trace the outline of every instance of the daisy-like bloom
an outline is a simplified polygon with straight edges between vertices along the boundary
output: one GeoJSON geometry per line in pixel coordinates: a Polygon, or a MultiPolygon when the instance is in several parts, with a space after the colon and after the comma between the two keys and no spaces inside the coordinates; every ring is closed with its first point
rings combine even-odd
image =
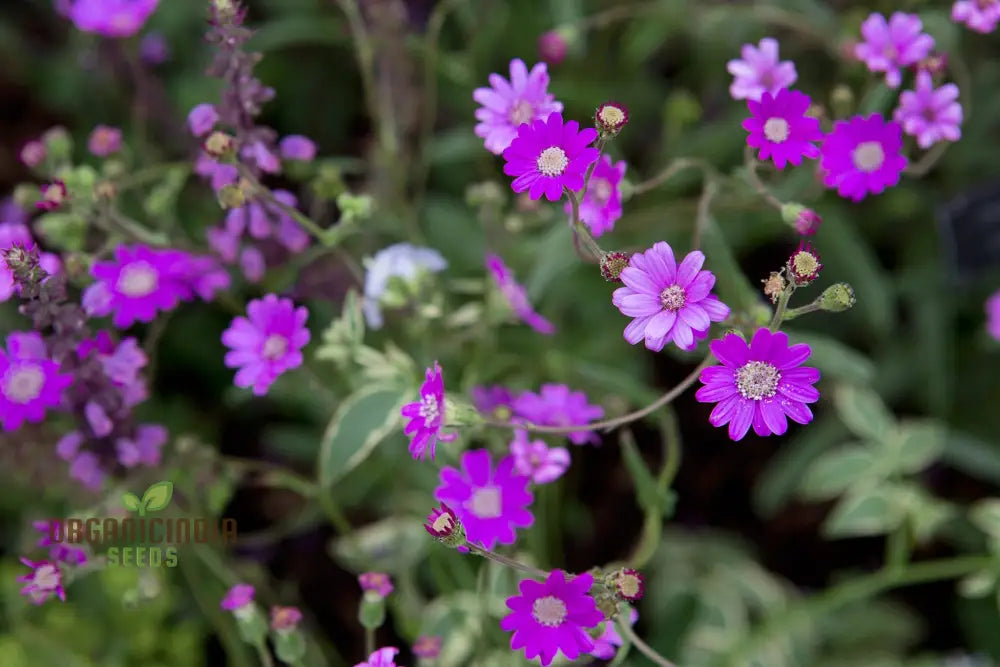
{"type": "Polygon", "coordinates": [[[958,100],[959,90],[955,84],[948,83],[935,90],[930,72],[922,70],[917,73],[915,90],[901,92],[899,105],[894,113],[894,120],[900,123],[905,133],[915,137],[919,146],[925,150],[940,141],[957,141],[961,136],[960,126],[963,120],[963,108],[958,100]]]}
{"type": "Polygon", "coordinates": [[[16,581],[27,584],[21,589],[20,594],[27,596],[33,604],[40,605],[54,595],[64,602],[66,598],[62,582],[62,572],[58,564],[47,561],[34,562],[24,558],[20,558],[21,563],[32,569],[31,573],[17,577],[16,581]]]}
{"type": "Polygon", "coordinates": [[[314,142],[307,137],[300,135],[290,135],[283,138],[279,144],[279,148],[282,159],[307,162],[314,160],[316,153],[316,146],[314,142]]]}
{"type": "Polygon", "coordinates": [[[734,100],[746,99],[759,101],[764,91],[775,95],[783,88],[790,88],[798,78],[794,63],[790,61],[779,62],[779,46],[775,38],[762,38],[757,47],[750,44],[744,44],[741,50],[742,59],[735,59],[727,62],[727,69],[735,78],[730,87],[730,94],[734,100]]]}
{"type": "Polygon", "coordinates": [[[995,339],[1000,341],[1000,290],[991,296],[985,303],[985,307],[987,319],[987,332],[995,339]]]}
{"type": "Polygon", "coordinates": [[[122,38],[131,36],[137,33],[157,7],[159,0],[75,0],[68,10],[68,16],[79,30],[109,37],[122,38]]]}
{"type": "Polygon", "coordinates": [[[666,343],[673,341],[680,349],[693,350],[698,340],[706,338],[711,323],[725,320],[729,315],[729,308],[710,293],[715,283],[715,277],[710,271],[700,270],[706,257],[699,251],[691,251],[678,266],[671,248],[666,242],[657,242],[652,248],[632,256],[629,266],[622,271],[620,277],[624,285],[613,293],[613,303],[623,315],[635,318],[624,330],[624,339],[633,345],[644,339],[647,349],[661,351],[666,343]]]}
{"type": "Polygon", "coordinates": [[[119,151],[122,146],[122,131],[118,128],[102,125],[97,125],[91,133],[88,139],[88,150],[94,155],[100,157],[106,157],[119,151]]]}
{"type": "MultiPolygon", "coordinates": [[[[599,636],[594,639],[594,647],[590,654],[600,659],[608,660],[613,659],[617,651],[617,648],[623,645],[623,641],[615,626],[614,621],[606,621],[603,630],[599,636]]],[[[633,607],[629,612],[629,625],[632,626],[637,622],[638,617],[638,613],[633,607]]]]}
{"type": "Polygon", "coordinates": [[[583,188],[586,169],[598,158],[599,150],[590,146],[599,135],[594,128],[579,129],[579,124],[575,121],[563,122],[562,113],[553,113],[545,120],[537,120],[519,127],[515,138],[502,153],[505,160],[504,173],[515,178],[512,183],[513,191],[519,193],[527,191],[532,200],[539,200],[543,195],[550,201],[556,202],[562,197],[564,187],[575,192],[583,188]]]}
{"type": "Polygon", "coordinates": [[[635,602],[641,599],[644,594],[644,576],[637,571],[631,568],[622,568],[615,573],[613,578],[614,588],[617,596],[626,601],[631,602],[635,602]]]}
{"type": "Polygon", "coordinates": [[[595,124],[603,136],[615,136],[627,125],[629,118],[629,113],[627,107],[619,102],[604,102],[599,106],[595,112],[595,124]]]}
{"type": "Polygon", "coordinates": [[[6,342],[6,352],[0,349],[0,423],[5,431],[15,431],[26,421],[37,423],[44,418],[46,410],[57,407],[61,404],[64,390],[73,382],[73,375],[59,373],[59,364],[49,358],[44,342],[39,334],[15,332],[8,335],[6,342]]]}
{"type": "Polygon", "coordinates": [[[400,415],[409,420],[404,429],[404,433],[412,438],[408,449],[414,459],[422,460],[429,454],[433,461],[437,442],[451,442],[457,437],[457,433],[444,433],[446,405],[442,371],[436,360],[433,367],[425,370],[425,382],[420,387],[420,400],[404,405],[400,415]]]}
{"type": "Polygon", "coordinates": [[[450,467],[443,468],[440,473],[441,483],[435,491],[435,498],[454,507],[464,528],[468,541],[492,550],[497,544],[514,544],[516,528],[527,528],[535,522],[533,516],[527,508],[533,500],[533,494],[527,490],[530,479],[515,472],[513,457],[508,456],[501,459],[494,470],[490,453],[486,448],[464,452],[461,458],[461,470],[450,467]]]}
{"type": "Polygon", "coordinates": [[[361,588],[366,593],[371,592],[379,598],[384,598],[391,594],[394,589],[391,579],[388,574],[377,572],[365,572],[358,576],[358,581],[361,588]]]}
{"type": "Polygon", "coordinates": [[[529,302],[526,289],[515,280],[511,271],[499,256],[491,253],[486,256],[486,266],[500,291],[517,317],[536,331],[549,336],[555,332],[555,326],[548,320],[537,313],[529,302]]]}
{"type": "Polygon", "coordinates": [[[951,17],[953,21],[963,23],[970,29],[985,34],[993,32],[1000,21],[1000,0],[958,0],[953,4],[951,17]]]}
{"type": "Polygon", "coordinates": [[[301,365],[303,358],[301,350],[310,340],[310,332],[305,326],[309,311],[303,306],[296,308],[292,300],[269,293],[262,298],[249,301],[247,308],[247,317],[239,316],[233,319],[229,328],[222,333],[222,343],[231,349],[223,360],[227,367],[241,369],[235,374],[234,383],[237,387],[251,387],[255,395],[261,396],[266,394],[271,384],[282,374],[301,365]]]}
{"type": "Polygon", "coordinates": [[[395,656],[399,653],[399,649],[392,647],[386,647],[379,649],[372,653],[366,661],[357,664],[355,667],[398,667],[394,661],[395,656]]]}
{"type": "Polygon", "coordinates": [[[530,440],[526,431],[519,429],[515,431],[514,439],[510,444],[510,452],[515,461],[515,471],[519,474],[527,476],[536,484],[544,484],[558,479],[566,470],[570,463],[570,455],[567,449],[559,447],[549,448],[542,439],[530,440]]]}
{"type": "Polygon", "coordinates": [[[473,93],[473,100],[482,105],[475,113],[475,118],[480,122],[474,127],[475,134],[485,140],[485,148],[496,155],[502,154],[516,136],[520,125],[538,120],[546,120],[550,114],[562,112],[564,106],[548,93],[549,78],[546,63],[537,63],[529,72],[523,60],[515,59],[510,62],[510,81],[495,73],[489,76],[490,87],[477,88],[473,93]]]}
{"type": "Polygon", "coordinates": [[[255,590],[253,586],[248,584],[236,584],[229,590],[221,601],[220,606],[223,610],[237,612],[251,607],[253,603],[255,594],[255,590]]]}
{"type": "Polygon", "coordinates": [[[142,245],[119,245],[115,250],[115,261],[96,262],[91,269],[91,274],[97,281],[85,290],[82,299],[84,308],[90,316],[103,316],[113,313],[113,325],[124,330],[136,321],[151,322],[160,311],[169,311],[190,295],[190,288],[185,282],[185,268],[190,256],[183,252],[171,250],[154,250],[142,245]]]}
{"type": "MultiPolygon", "coordinates": [[[[605,413],[602,407],[589,404],[586,395],[581,391],[571,391],[565,384],[543,384],[538,393],[527,391],[520,394],[514,401],[513,410],[516,418],[522,418],[535,425],[556,426],[562,427],[588,424],[589,422],[603,418],[605,413]]],[[[575,444],[581,445],[587,443],[599,444],[600,438],[590,430],[580,430],[568,434],[569,440],[575,444]]]]}
{"type": "Polygon", "coordinates": [[[202,103],[192,108],[188,115],[187,120],[188,126],[192,134],[196,137],[203,137],[213,130],[216,124],[219,120],[219,116],[217,111],[213,105],[206,103],[202,103]]]}
{"type": "MultiPolygon", "coordinates": [[[[579,216],[595,238],[613,230],[615,222],[622,216],[622,204],[619,186],[626,169],[626,164],[623,160],[615,164],[609,156],[604,155],[596,164],[586,191],[579,205],[579,216]]],[[[572,215],[572,204],[567,201],[563,208],[568,215],[572,215]]]]}
{"type": "Polygon", "coordinates": [[[411,648],[414,655],[419,658],[428,659],[436,658],[440,654],[443,644],[443,637],[439,636],[429,636],[425,635],[417,638],[411,648]]]}
{"type": "Polygon", "coordinates": [[[288,632],[296,628],[302,619],[302,613],[297,607],[273,606],[270,611],[271,619],[270,627],[277,632],[288,632]]]}
{"type": "Polygon", "coordinates": [[[787,417],[800,424],[808,424],[814,416],[807,404],[819,400],[819,392],[812,385],[819,380],[820,373],[816,368],[800,366],[812,352],[807,344],[788,345],[788,336],[782,332],[772,332],[766,328],[760,328],[755,333],[749,346],[740,336],[730,333],[720,340],[714,340],[710,345],[712,353],[723,364],[706,368],[701,372],[700,381],[705,385],[696,392],[698,402],[717,403],[708,420],[716,428],[729,423],[729,437],[735,441],[741,440],[752,425],[757,436],[782,435],[787,431],[787,417]]]}
{"type": "Polygon", "coordinates": [[[40,186],[41,198],[35,205],[40,210],[48,212],[57,209],[65,202],[68,197],[68,192],[64,182],[57,180],[50,183],[40,186]]]}
{"type": "Polygon", "coordinates": [[[445,270],[448,266],[447,262],[439,252],[431,248],[418,247],[408,243],[397,243],[382,249],[369,260],[365,260],[366,272],[362,307],[366,322],[371,329],[380,329],[384,323],[381,309],[386,300],[399,301],[391,297],[399,296],[390,289],[399,280],[408,292],[418,292],[421,281],[426,279],[429,275],[445,270]]]}
{"type": "Polygon", "coordinates": [[[803,93],[782,88],[775,96],[768,92],[763,93],[759,102],[749,99],[747,103],[752,116],[743,121],[742,127],[750,133],[747,139],[748,145],[759,149],[759,160],[771,159],[777,169],[783,169],[787,164],[800,165],[803,158],[816,159],[821,154],[815,142],[821,141],[823,136],[819,120],[806,115],[811,103],[810,98],[803,93]]]}
{"type": "Polygon", "coordinates": [[[540,656],[542,666],[548,666],[560,650],[570,662],[594,649],[594,643],[586,629],[595,627],[604,620],[604,614],[599,611],[593,598],[588,594],[594,580],[589,573],[569,577],[561,570],[553,570],[544,583],[526,578],[519,583],[520,595],[508,598],[506,604],[512,611],[500,621],[503,631],[512,632],[511,650],[523,649],[528,661],[540,656]]]}
{"type": "Polygon", "coordinates": [[[865,40],[855,45],[854,52],[855,57],[864,62],[871,72],[884,72],[886,76],[886,84],[892,88],[898,87],[902,79],[901,69],[913,65],[926,58],[934,48],[935,40],[929,35],[922,33],[922,21],[917,15],[894,11],[888,22],[882,14],[872,13],[861,26],[861,33],[865,40]]]}
{"type": "Polygon", "coordinates": [[[908,161],[902,153],[902,127],[894,121],[886,122],[880,114],[874,113],[866,117],[856,116],[848,120],[836,121],[832,132],[826,136],[822,147],[821,170],[825,172],[824,183],[829,188],[835,188],[841,196],[857,202],[869,194],[879,194],[887,188],[898,184],[900,176],[908,161]]]}

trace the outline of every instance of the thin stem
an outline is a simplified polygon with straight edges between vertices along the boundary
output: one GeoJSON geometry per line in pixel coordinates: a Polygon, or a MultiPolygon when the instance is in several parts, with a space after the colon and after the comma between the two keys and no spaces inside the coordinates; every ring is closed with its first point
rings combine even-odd
{"type": "Polygon", "coordinates": [[[792,294],[795,290],[795,283],[789,282],[788,286],[782,291],[772,320],[769,327],[772,331],[777,331],[784,320],[788,304],[792,294]]]}
{"type": "Polygon", "coordinates": [[[706,171],[702,194],[698,202],[695,224],[692,237],[692,248],[699,249],[700,247],[703,230],[709,218],[711,202],[718,190],[718,186],[715,180],[706,171]]]}
{"type": "Polygon", "coordinates": [[[909,530],[906,520],[896,529],[887,535],[886,550],[886,569],[904,569],[909,559],[909,530]]]}
{"type": "Polygon", "coordinates": [[[653,662],[661,667],[676,667],[676,665],[661,655],[637,636],[629,623],[627,620],[616,623],[620,632],[627,637],[640,652],[653,662]]]}
{"type": "Polygon", "coordinates": [[[753,149],[748,146],[745,151],[745,162],[747,169],[747,176],[750,183],[759,194],[773,207],[779,210],[783,208],[783,203],[779,199],[773,195],[764,183],[760,180],[757,169],[760,164],[753,153],[753,149]]]}
{"type": "Polygon", "coordinates": [[[598,245],[581,220],[579,209],[580,207],[579,200],[575,193],[567,188],[563,190],[571,202],[572,216],[571,222],[574,235],[574,244],[579,254],[579,249],[578,238],[583,240],[584,244],[593,256],[599,261],[603,257],[604,253],[603,249],[598,245]]]}
{"type": "Polygon", "coordinates": [[[527,565],[515,560],[478,546],[470,542],[466,544],[470,551],[500,564],[526,573],[533,577],[543,579],[547,578],[549,573],[527,565]]]}
{"type": "Polygon", "coordinates": [[[334,500],[332,496],[332,492],[328,489],[318,489],[316,496],[320,508],[340,535],[347,535],[352,532],[352,527],[346,516],[334,500]]]}
{"type": "Polygon", "coordinates": [[[346,16],[351,34],[362,82],[363,91],[371,120],[375,123],[379,122],[378,106],[374,72],[374,50],[363,20],[358,3],[354,0],[337,0],[338,5],[346,16]]]}
{"type": "Polygon", "coordinates": [[[333,237],[307,216],[294,207],[286,204],[276,198],[271,190],[262,184],[246,166],[237,161],[236,165],[240,175],[250,183],[256,192],[271,204],[296,221],[300,226],[311,234],[324,245],[331,246],[336,244],[340,240],[333,237]]]}
{"type": "Polygon", "coordinates": [[[370,656],[375,650],[375,629],[367,626],[365,629],[365,656],[370,656]]]}
{"type": "Polygon", "coordinates": [[[809,304],[799,307],[786,310],[783,317],[783,321],[788,321],[800,316],[817,311],[822,310],[821,302],[817,299],[817,300],[809,304]]]}
{"type": "Polygon", "coordinates": [[[938,143],[932,147],[916,162],[910,164],[904,169],[904,173],[911,176],[921,177],[930,171],[945,154],[949,146],[950,142],[942,142],[938,143]]]}
{"type": "Polygon", "coordinates": [[[714,167],[703,160],[696,158],[685,158],[678,158],[669,163],[665,169],[655,176],[634,186],[631,191],[632,196],[639,195],[659,187],[667,182],[679,173],[689,169],[696,169],[700,170],[705,174],[714,173],[714,167]]]}
{"type": "Polygon", "coordinates": [[[597,165],[601,160],[607,140],[603,135],[598,140],[597,146],[598,152],[597,158],[589,165],[585,175],[585,180],[584,185],[581,191],[581,198],[586,196],[593,173],[597,165]]]}
{"type": "Polygon", "coordinates": [[[274,667],[274,663],[268,649],[265,641],[263,640],[254,643],[254,646],[261,663],[265,667],[274,667]]]}

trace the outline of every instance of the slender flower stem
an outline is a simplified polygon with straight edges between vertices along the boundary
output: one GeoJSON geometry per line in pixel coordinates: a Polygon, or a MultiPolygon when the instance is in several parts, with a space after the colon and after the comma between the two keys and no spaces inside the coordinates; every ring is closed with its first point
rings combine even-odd
{"type": "Polygon", "coordinates": [[[665,169],[655,176],[634,186],[631,191],[631,196],[636,196],[657,188],[664,184],[678,174],[689,169],[697,169],[703,172],[706,177],[710,174],[715,174],[715,169],[710,164],[698,158],[690,158],[685,157],[678,158],[669,163],[665,169]]]}
{"type": "Polygon", "coordinates": [[[773,331],[777,331],[784,320],[788,304],[792,294],[795,290],[795,283],[789,282],[788,286],[781,292],[774,315],[769,327],[773,331]]]}
{"type": "Polygon", "coordinates": [[[590,180],[597,165],[601,160],[607,140],[603,135],[598,140],[597,146],[598,154],[597,158],[589,165],[585,177],[585,182],[580,194],[581,198],[585,197],[589,187],[590,180]]]}
{"type": "Polygon", "coordinates": [[[274,663],[264,640],[262,640],[254,643],[254,647],[263,667],[274,667],[274,663]]]}
{"type": "Polygon", "coordinates": [[[676,667],[676,665],[662,656],[635,634],[633,629],[626,619],[624,621],[616,623],[620,632],[626,636],[637,649],[653,662],[661,667],[676,667]]]}
{"type": "Polygon", "coordinates": [[[754,155],[752,147],[747,146],[745,153],[745,162],[747,169],[747,177],[750,184],[765,200],[769,204],[776,209],[781,210],[784,204],[775,196],[770,191],[767,187],[761,180],[757,172],[760,163],[754,155]]]}
{"type": "Polygon", "coordinates": [[[604,251],[596,242],[581,220],[579,210],[580,206],[578,196],[567,188],[565,192],[571,203],[572,213],[572,220],[571,222],[574,235],[582,239],[584,244],[593,256],[599,261],[604,256],[604,251]]]}
{"type": "Polygon", "coordinates": [[[692,236],[692,249],[700,249],[701,239],[704,228],[707,224],[710,214],[710,208],[711,202],[718,190],[718,186],[715,179],[706,171],[702,194],[698,202],[695,225],[692,236]]]}
{"type": "Polygon", "coordinates": [[[375,650],[375,632],[374,628],[365,627],[365,656],[370,656],[375,650]]]}
{"type": "Polygon", "coordinates": [[[800,316],[810,313],[822,310],[821,304],[819,300],[817,300],[809,304],[799,307],[786,310],[783,317],[783,321],[788,321],[800,316]]]}
{"type": "Polygon", "coordinates": [[[466,544],[470,551],[500,564],[526,573],[533,577],[544,579],[548,577],[548,573],[515,560],[478,546],[470,542],[466,544]]]}

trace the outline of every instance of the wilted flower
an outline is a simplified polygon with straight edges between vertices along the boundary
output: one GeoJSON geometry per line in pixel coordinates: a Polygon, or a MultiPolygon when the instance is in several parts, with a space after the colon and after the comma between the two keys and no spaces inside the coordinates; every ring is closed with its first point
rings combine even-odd
{"type": "Polygon", "coordinates": [[[617,596],[626,601],[633,602],[640,600],[644,594],[644,587],[645,581],[643,575],[637,571],[631,568],[622,568],[614,573],[612,579],[615,592],[617,596]]]}
{"type": "Polygon", "coordinates": [[[62,181],[56,180],[51,183],[40,186],[41,198],[36,204],[37,208],[43,211],[51,211],[57,209],[64,203],[68,196],[68,192],[65,185],[62,181]]]}
{"type": "Polygon", "coordinates": [[[528,300],[526,289],[516,281],[512,273],[500,257],[491,253],[486,256],[486,266],[501,292],[507,301],[515,315],[534,330],[545,335],[552,335],[555,331],[555,327],[551,322],[537,313],[528,300]]]}

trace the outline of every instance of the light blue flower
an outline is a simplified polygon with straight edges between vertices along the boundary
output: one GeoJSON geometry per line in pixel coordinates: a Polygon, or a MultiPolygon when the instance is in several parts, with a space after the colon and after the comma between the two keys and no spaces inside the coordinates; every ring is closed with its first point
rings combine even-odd
{"type": "Polygon", "coordinates": [[[435,249],[418,247],[408,243],[397,243],[380,250],[375,256],[365,262],[366,268],[363,311],[368,326],[374,330],[383,327],[382,305],[393,278],[398,278],[406,284],[411,285],[428,273],[437,273],[447,268],[447,262],[435,249]]]}

